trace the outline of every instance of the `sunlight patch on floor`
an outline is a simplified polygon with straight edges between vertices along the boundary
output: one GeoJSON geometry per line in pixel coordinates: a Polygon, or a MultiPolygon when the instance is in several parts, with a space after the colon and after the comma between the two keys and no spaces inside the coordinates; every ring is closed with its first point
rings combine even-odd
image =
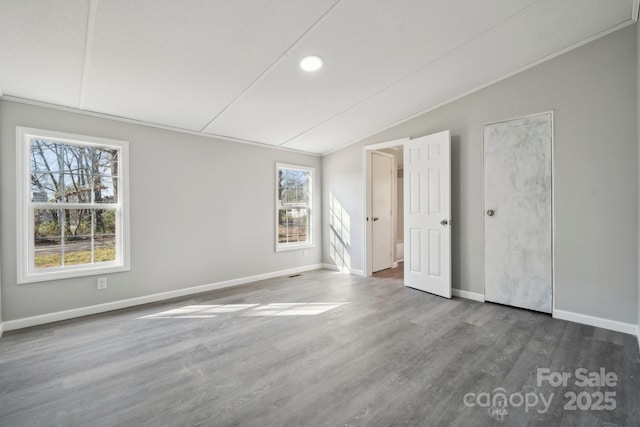
{"type": "Polygon", "coordinates": [[[210,318],[226,314],[237,314],[241,316],[248,317],[279,316],[302,316],[317,315],[350,303],[346,302],[314,302],[312,303],[288,303],[254,304],[191,305],[139,317],[138,319],[169,319],[210,318]]]}
{"type": "Polygon", "coordinates": [[[140,317],[139,319],[152,318],[201,318],[214,317],[219,314],[233,313],[241,310],[245,310],[249,308],[258,306],[260,304],[228,304],[226,305],[191,305],[154,314],[140,317]]]}

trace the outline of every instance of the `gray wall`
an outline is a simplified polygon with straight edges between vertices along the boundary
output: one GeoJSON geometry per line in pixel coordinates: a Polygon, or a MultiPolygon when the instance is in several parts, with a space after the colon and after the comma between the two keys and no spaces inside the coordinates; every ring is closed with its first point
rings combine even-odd
{"type": "Polygon", "coordinates": [[[320,236],[321,232],[320,215],[322,159],[318,157],[217,140],[83,115],[0,100],[0,210],[2,241],[2,313],[4,321],[80,307],[315,264],[321,261],[320,236]],[[15,156],[16,129],[17,125],[130,141],[130,155],[131,272],[108,275],[108,291],[96,291],[96,277],[91,277],[16,285],[15,156]],[[314,234],[316,246],[308,251],[308,257],[304,259],[302,251],[274,252],[275,165],[277,161],[316,167],[315,207],[318,214],[314,234]]]}
{"type": "MultiPolygon", "coordinates": [[[[555,212],[555,305],[557,309],[635,324],[638,317],[638,168],[637,115],[637,39],[635,26],[631,26],[437,109],[325,157],[323,189],[325,198],[331,192],[351,214],[352,239],[349,249],[353,270],[364,270],[363,223],[363,145],[408,137],[416,137],[447,129],[452,131],[453,287],[483,294],[482,125],[501,120],[553,110],[555,114],[554,208],[555,212]]],[[[332,263],[325,238],[324,261],[332,263]]],[[[325,231],[328,235],[328,224],[324,220],[325,231]]]]}
{"type": "MultiPolygon", "coordinates": [[[[637,113],[638,111],[637,122],[638,153],[639,155],[638,160],[639,170],[640,171],[640,25],[636,25],[637,29],[637,63],[637,113]]],[[[638,255],[638,321],[638,328],[637,333],[638,343],[640,349],[640,226],[638,228],[638,248],[639,246],[638,255]]],[[[640,225],[640,180],[637,191],[639,192],[638,201],[638,220],[640,225]]],[[[639,180],[640,178],[640,172],[639,173],[639,180]]]]}

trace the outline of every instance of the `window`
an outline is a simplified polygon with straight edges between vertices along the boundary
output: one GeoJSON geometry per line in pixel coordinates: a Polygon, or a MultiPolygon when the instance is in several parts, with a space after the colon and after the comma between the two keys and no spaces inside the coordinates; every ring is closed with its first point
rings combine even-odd
{"type": "Polygon", "coordinates": [[[128,142],[17,127],[17,169],[18,173],[17,210],[17,234],[18,283],[24,283],[129,270],[127,193],[128,142]]]}
{"type": "Polygon", "coordinates": [[[309,167],[289,165],[278,163],[276,169],[276,183],[277,187],[276,204],[276,251],[299,249],[312,246],[312,193],[314,169],[309,167]]]}

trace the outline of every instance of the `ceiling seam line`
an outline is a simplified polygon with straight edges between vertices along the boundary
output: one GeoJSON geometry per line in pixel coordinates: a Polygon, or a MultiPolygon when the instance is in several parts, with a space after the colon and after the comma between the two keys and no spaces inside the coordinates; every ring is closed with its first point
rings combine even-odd
{"type": "Polygon", "coordinates": [[[269,73],[287,54],[303,40],[307,37],[310,32],[318,26],[320,22],[324,20],[335,8],[342,0],[336,0],[332,6],[328,9],[299,37],[271,64],[253,81],[243,90],[226,106],[211,119],[200,131],[201,133],[223,114],[269,73]]]}
{"type": "Polygon", "coordinates": [[[244,139],[215,134],[205,133],[183,128],[135,119],[88,110],[82,110],[72,107],[25,98],[4,94],[0,97],[0,101],[12,102],[60,111],[69,112],[86,116],[115,121],[135,125],[148,127],[158,129],[210,139],[216,139],[220,141],[238,143],[256,146],[263,148],[292,152],[321,158],[322,154],[309,151],[288,148],[270,144],[244,139]]]}
{"type": "Polygon", "coordinates": [[[457,95],[431,107],[424,109],[419,112],[398,120],[393,123],[378,130],[352,140],[351,141],[323,153],[323,157],[345,148],[397,126],[450,104],[463,98],[521,73],[527,70],[558,57],[566,53],[590,43],[596,40],[635,23],[632,19],[608,28],[593,36],[557,51],[549,55],[542,57],[519,68],[479,86],[473,88],[459,95],[457,95]]]}
{"type": "Polygon", "coordinates": [[[84,60],[83,67],[80,90],[78,106],[78,109],[83,110],[84,108],[89,69],[91,61],[92,52],[97,12],[98,0],[90,0],[87,22],[87,32],[85,44],[84,60]]]}
{"type": "Polygon", "coordinates": [[[389,89],[399,83],[405,80],[424,69],[443,59],[464,46],[491,32],[508,21],[532,8],[542,2],[544,0],[537,0],[537,1],[507,17],[486,30],[435,58],[426,64],[418,68],[395,81],[367,96],[351,106],[325,120],[301,133],[294,136],[279,144],[281,146],[286,144],[310,131],[314,130],[353,109],[370,99],[389,89]]]}

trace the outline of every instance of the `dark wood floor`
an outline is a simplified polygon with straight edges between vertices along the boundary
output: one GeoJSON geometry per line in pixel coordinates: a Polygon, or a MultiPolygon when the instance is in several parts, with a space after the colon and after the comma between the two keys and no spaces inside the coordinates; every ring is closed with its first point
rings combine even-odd
{"type": "Polygon", "coordinates": [[[0,426],[389,426],[393,425],[434,426],[543,425],[566,426],[640,426],[640,360],[635,337],[550,318],[542,314],[502,306],[459,299],[448,300],[403,287],[398,279],[374,278],[367,279],[326,271],[313,271],[297,277],[274,279],[236,288],[7,333],[0,340],[0,426]],[[537,368],[547,368],[552,372],[572,372],[581,367],[596,372],[603,368],[618,375],[617,386],[577,386],[573,377],[566,386],[537,385],[537,368]],[[583,393],[580,405],[597,403],[599,393],[614,393],[614,410],[564,409],[568,402],[567,392],[583,393]],[[519,402],[526,397],[532,403],[534,394],[550,401],[546,412],[542,403],[527,408],[519,402]],[[512,399],[508,406],[500,406],[500,392],[512,399]],[[484,405],[487,396],[495,405],[484,405]]]}
{"type": "Polygon", "coordinates": [[[383,270],[373,273],[373,277],[378,278],[382,278],[395,279],[402,280],[404,276],[404,262],[399,262],[397,266],[398,267],[383,270]]]}

